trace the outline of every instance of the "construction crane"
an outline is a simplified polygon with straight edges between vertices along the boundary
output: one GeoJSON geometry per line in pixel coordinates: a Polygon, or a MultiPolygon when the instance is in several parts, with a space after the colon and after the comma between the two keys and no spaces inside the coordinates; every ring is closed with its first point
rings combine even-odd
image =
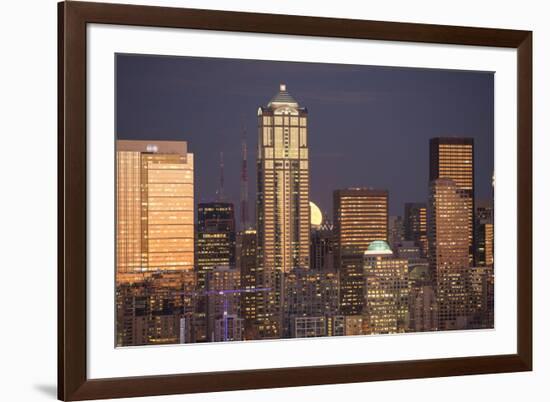
{"type": "Polygon", "coordinates": [[[227,296],[237,294],[248,293],[267,292],[271,290],[271,288],[247,288],[245,289],[230,289],[214,290],[210,290],[187,292],[174,292],[173,295],[182,295],[203,296],[218,295],[223,297],[223,325],[224,333],[223,342],[228,340],[228,298],[227,296]]]}

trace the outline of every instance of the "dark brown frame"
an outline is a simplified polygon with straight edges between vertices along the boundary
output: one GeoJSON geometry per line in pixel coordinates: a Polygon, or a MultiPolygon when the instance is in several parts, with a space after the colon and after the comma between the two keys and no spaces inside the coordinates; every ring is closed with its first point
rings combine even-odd
{"type": "Polygon", "coordinates": [[[370,21],[158,7],[76,2],[58,3],[58,305],[58,398],[62,400],[76,400],[265,388],[477,374],[528,371],[532,370],[532,54],[532,32],[525,31],[370,21]],[[94,23],[301,35],[500,47],[517,49],[518,175],[518,236],[517,299],[518,303],[517,354],[408,361],[254,370],[88,380],[86,370],[86,190],[86,27],[87,23],[94,23]]]}

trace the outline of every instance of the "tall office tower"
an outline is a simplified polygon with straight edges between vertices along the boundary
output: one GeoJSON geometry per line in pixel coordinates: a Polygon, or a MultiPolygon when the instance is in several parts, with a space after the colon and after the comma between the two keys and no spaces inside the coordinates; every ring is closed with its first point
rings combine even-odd
{"type": "Polygon", "coordinates": [[[469,320],[468,328],[494,328],[494,270],[492,264],[491,266],[473,267],[469,270],[471,287],[471,291],[470,298],[472,313],[469,320]]]}
{"type": "Polygon", "coordinates": [[[492,202],[480,202],[476,205],[475,228],[475,239],[476,245],[475,250],[476,262],[476,266],[489,266],[493,265],[494,259],[494,230],[493,207],[492,202]]]}
{"type": "Polygon", "coordinates": [[[232,203],[221,202],[198,203],[198,210],[196,247],[195,251],[196,259],[195,267],[197,279],[197,296],[195,324],[195,337],[198,343],[207,340],[212,333],[212,328],[208,328],[206,297],[203,293],[207,288],[207,274],[216,267],[221,266],[235,267],[235,241],[236,243],[234,208],[232,203]]]}
{"type": "Polygon", "coordinates": [[[365,301],[363,316],[363,331],[367,334],[377,334],[400,333],[405,332],[409,324],[409,316],[408,305],[410,291],[408,277],[408,260],[395,257],[386,241],[373,241],[364,253],[365,301]]]}
{"type": "Polygon", "coordinates": [[[334,271],[334,246],[333,227],[330,223],[325,221],[320,227],[312,227],[311,235],[310,254],[310,266],[313,271],[334,271]]]}
{"type": "Polygon", "coordinates": [[[469,309],[468,302],[469,292],[468,285],[469,281],[470,219],[469,211],[470,205],[469,193],[459,188],[453,179],[436,179],[430,183],[430,193],[428,217],[429,261],[430,271],[435,286],[438,304],[438,330],[455,329],[461,329],[465,327],[469,309]]]}
{"type": "Polygon", "coordinates": [[[192,270],[194,262],[193,237],[193,206],[194,202],[193,165],[193,154],[187,153],[187,143],[182,141],[135,141],[117,140],[116,220],[117,242],[116,260],[117,264],[117,280],[123,280],[132,274],[155,271],[169,271],[192,270]]]}
{"type": "Polygon", "coordinates": [[[403,217],[399,216],[390,216],[388,220],[388,243],[393,250],[400,243],[404,240],[404,224],[403,217]]]}
{"type": "Polygon", "coordinates": [[[340,313],[345,316],[358,315],[362,314],[364,306],[364,285],[363,252],[353,252],[349,251],[342,254],[339,260],[339,264],[336,269],[339,275],[340,287],[340,313]]]}
{"type": "Polygon", "coordinates": [[[334,230],[335,268],[340,274],[340,307],[342,315],[355,315],[362,314],[364,302],[364,294],[363,255],[372,241],[379,240],[388,241],[388,192],[384,190],[377,190],[365,188],[352,188],[348,189],[335,190],[333,194],[334,230]]]}
{"type": "Polygon", "coordinates": [[[425,203],[405,203],[404,214],[404,238],[408,241],[413,241],[421,248],[423,258],[428,255],[427,224],[427,209],[425,203]]]}
{"type": "Polygon", "coordinates": [[[243,328],[241,316],[241,299],[242,293],[240,272],[234,268],[225,266],[223,267],[215,267],[206,274],[207,316],[207,328],[208,334],[207,339],[211,341],[221,341],[242,340],[244,336],[242,332],[243,328]]]}
{"type": "Polygon", "coordinates": [[[430,182],[437,179],[450,179],[454,181],[458,189],[462,191],[467,204],[469,251],[469,264],[472,265],[474,261],[474,189],[474,145],[473,138],[462,138],[456,137],[444,138],[440,137],[430,139],[430,169],[429,178],[430,182]]]}
{"type": "Polygon", "coordinates": [[[240,218],[241,230],[245,230],[248,229],[249,222],[248,201],[248,195],[249,191],[248,184],[248,154],[246,133],[246,129],[243,125],[242,141],[241,148],[241,153],[242,161],[241,159],[240,194],[240,218]]]}
{"type": "Polygon", "coordinates": [[[425,263],[409,264],[409,285],[410,289],[409,306],[409,325],[408,330],[413,332],[436,331],[438,327],[437,300],[433,286],[433,282],[430,273],[429,264],[425,263]]]}
{"type": "MultiPolygon", "coordinates": [[[[241,289],[248,290],[252,290],[256,288],[257,247],[257,231],[252,229],[248,229],[238,233],[237,238],[237,267],[241,275],[241,289]]],[[[244,338],[247,340],[252,339],[256,339],[256,292],[246,292],[241,295],[241,304],[242,316],[244,320],[244,338]]]]}
{"type": "Polygon", "coordinates": [[[205,274],[209,271],[218,266],[226,266],[235,268],[235,252],[236,238],[234,208],[232,203],[226,202],[198,203],[197,239],[196,242],[196,259],[197,285],[198,289],[205,289],[205,274]]]}
{"type": "Polygon", "coordinates": [[[281,338],[284,289],[284,275],[296,268],[309,268],[310,223],[308,146],[307,139],[307,109],[300,106],[297,102],[287,91],[285,84],[280,84],[280,90],[266,106],[258,108],[258,126],[259,130],[257,164],[257,201],[258,261],[257,282],[261,287],[271,289],[258,295],[257,313],[259,338],[281,338]]]}
{"type": "Polygon", "coordinates": [[[298,317],[333,316],[338,314],[339,300],[338,294],[339,288],[338,277],[336,273],[332,272],[322,272],[298,268],[285,275],[285,292],[284,321],[283,337],[292,337],[291,328],[294,321],[298,317]]]}

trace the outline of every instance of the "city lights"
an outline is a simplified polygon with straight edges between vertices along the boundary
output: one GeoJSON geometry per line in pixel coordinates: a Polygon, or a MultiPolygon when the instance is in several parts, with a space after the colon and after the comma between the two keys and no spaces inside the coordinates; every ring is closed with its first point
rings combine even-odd
{"type": "Polygon", "coordinates": [[[359,187],[324,188],[332,197],[331,217],[310,200],[310,176],[315,173],[311,158],[316,150],[310,141],[316,116],[290,94],[290,87],[281,82],[279,90],[266,105],[256,109],[258,142],[255,158],[255,217],[249,217],[248,191],[248,151],[245,127],[241,127],[241,152],[219,152],[219,187],[213,200],[198,199],[195,174],[201,155],[187,151],[195,146],[192,141],[118,140],[116,160],[116,347],[127,346],[383,334],[494,327],[494,228],[492,203],[475,200],[474,139],[463,137],[435,137],[425,144],[430,156],[425,201],[402,203],[403,216],[390,216],[390,199],[395,183],[373,188],[367,181],[359,187]],[[238,192],[224,188],[227,165],[240,167],[238,192]],[[228,194],[240,194],[234,201],[228,194]]]}

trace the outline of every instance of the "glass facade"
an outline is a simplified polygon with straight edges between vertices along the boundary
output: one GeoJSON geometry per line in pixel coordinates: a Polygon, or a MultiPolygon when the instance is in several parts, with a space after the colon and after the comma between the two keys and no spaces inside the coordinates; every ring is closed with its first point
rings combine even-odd
{"type": "Polygon", "coordinates": [[[364,291],[363,254],[372,242],[377,240],[388,241],[388,192],[384,190],[376,190],[365,188],[350,188],[352,189],[335,190],[333,194],[335,266],[340,276],[340,304],[342,313],[346,315],[353,315],[362,314],[364,303],[364,291]]]}
{"type": "Polygon", "coordinates": [[[472,138],[457,137],[439,137],[430,139],[430,182],[437,179],[443,178],[453,180],[458,189],[462,190],[467,207],[469,248],[469,262],[473,265],[474,255],[474,147],[474,143],[472,138]]]}
{"type": "Polygon", "coordinates": [[[186,152],[186,144],[182,142],[154,142],[154,148],[149,141],[117,141],[117,185],[116,189],[117,239],[117,274],[134,273],[155,271],[192,270],[194,262],[194,239],[193,218],[194,205],[193,185],[193,155],[186,152]],[[153,148],[157,152],[149,152],[153,148]]]}
{"type": "Polygon", "coordinates": [[[465,328],[469,311],[468,299],[469,295],[469,287],[470,213],[469,194],[460,188],[450,179],[437,179],[432,182],[430,187],[429,236],[429,261],[431,273],[436,289],[438,305],[438,329],[456,329],[465,328]]]}
{"type": "Polygon", "coordinates": [[[480,202],[476,208],[475,231],[476,249],[475,247],[476,255],[476,266],[492,266],[494,262],[494,228],[493,207],[491,202],[480,202]]]}
{"type": "Polygon", "coordinates": [[[205,283],[204,277],[206,273],[216,267],[230,267],[235,268],[236,264],[235,255],[236,236],[234,207],[232,203],[224,202],[213,202],[209,203],[198,203],[197,214],[196,265],[198,284],[199,289],[204,289],[205,283]]]}
{"type": "Polygon", "coordinates": [[[193,155],[189,153],[185,142],[157,141],[127,141],[121,140],[117,142],[116,163],[116,256],[117,346],[174,343],[190,341],[190,334],[181,332],[182,323],[191,323],[194,308],[191,293],[195,288],[195,280],[193,271],[194,259],[194,234],[193,155]]]}
{"type": "Polygon", "coordinates": [[[404,232],[405,240],[414,241],[421,249],[423,257],[427,257],[428,253],[427,226],[427,208],[425,203],[405,203],[404,214],[404,232]]]}
{"type": "Polygon", "coordinates": [[[236,240],[234,207],[232,203],[224,202],[210,202],[208,203],[199,203],[197,209],[197,228],[195,252],[196,256],[196,263],[195,267],[197,282],[197,304],[195,322],[195,337],[197,342],[211,340],[213,339],[214,324],[213,315],[209,316],[208,297],[206,292],[210,290],[208,281],[210,272],[219,268],[236,268],[235,252],[236,240]]]}
{"type": "Polygon", "coordinates": [[[367,250],[364,255],[365,296],[365,303],[363,311],[363,333],[368,334],[404,333],[409,327],[409,297],[408,260],[396,258],[388,247],[387,251],[367,250]]]}
{"type": "Polygon", "coordinates": [[[255,290],[256,284],[257,250],[257,231],[252,229],[248,229],[239,233],[237,237],[237,266],[241,274],[241,289],[245,290],[241,297],[242,308],[241,309],[244,320],[244,339],[256,339],[256,318],[257,320],[256,309],[257,298],[255,290]]]}
{"type": "Polygon", "coordinates": [[[317,271],[334,271],[334,246],[333,229],[332,225],[324,224],[319,227],[312,227],[310,245],[310,269],[317,271]]]}
{"type": "Polygon", "coordinates": [[[257,305],[258,335],[263,338],[276,338],[281,337],[284,299],[284,275],[296,268],[309,268],[310,221],[309,198],[309,174],[307,134],[307,110],[299,105],[286,90],[286,86],[282,83],[279,93],[264,107],[258,108],[258,115],[257,200],[258,259],[257,282],[260,286],[271,289],[258,295],[257,305]]]}

